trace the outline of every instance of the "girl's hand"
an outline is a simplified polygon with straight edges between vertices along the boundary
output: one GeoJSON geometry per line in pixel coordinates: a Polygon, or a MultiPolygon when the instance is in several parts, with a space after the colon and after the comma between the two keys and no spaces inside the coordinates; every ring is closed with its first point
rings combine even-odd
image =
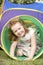
{"type": "Polygon", "coordinates": [[[17,43],[17,41],[14,41],[11,45],[10,50],[10,54],[13,58],[14,57],[14,53],[17,43]]]}

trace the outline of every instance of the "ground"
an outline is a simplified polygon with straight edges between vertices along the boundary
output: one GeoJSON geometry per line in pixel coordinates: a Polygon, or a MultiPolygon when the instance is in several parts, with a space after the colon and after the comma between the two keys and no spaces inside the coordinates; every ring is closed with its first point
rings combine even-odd
{"type": "Polygon", "coordinates": [[[0,65],[43,65],[43,55],[42,55],[37,59],[33,61],[18,61],[14,60],[7,56],[3,50],[0,50],[0,65]]]}

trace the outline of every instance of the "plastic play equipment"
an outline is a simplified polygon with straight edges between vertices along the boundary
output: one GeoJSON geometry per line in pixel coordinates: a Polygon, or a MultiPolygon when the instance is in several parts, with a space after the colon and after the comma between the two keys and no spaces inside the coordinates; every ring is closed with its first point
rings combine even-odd
{"type": "Polygon", "coordinates": [[[36,2],[31,4],[25,4],[27,5],[23,4],[12,4],[14,3],[7,1],[9,0],[4,0],[4,2],[3,11],[8,9],[11,8],[27,8],[36,10],[41,11],[43,12],[43,6],[42,8],[43,4],[43,3],[40,3],[36,2]]]}
{"type": "MultiPolygon", "coordinates": [[[[9,54],[10,50],[11,42],[8,38],[9,30],[6,26],[6,24],[5,24],[2,30],[1,36],[1,40],[2,46],[4,50],[8,55],[9,56],[14,59],[19,60],[20,60],[20,61],[25,59],[26,57],[25,56],[19,57],[16,56],[16,53],[14,57],[10,56],[10,52],[9,54]]],[[[32,60],[34,60],[40,56],[43,52],[43,29],[42,25],[39,20],[32,16],[31,16],[23,15],[25,16],[20,16],[20,19],[24,21],[24,23],[26,19],[27,20],[29,21],[25,23],[28,23],[28,25],[30,20],[33,24],[34,22],[34,26],[35,24],[38,29],[40,33],[40,38],[42,42],[42,46],[40,50],[38,52],[36,56],[34,56],[32,60]]],[[[14,53],[15,53],[15,52],[14,51],[14,53]]]]}

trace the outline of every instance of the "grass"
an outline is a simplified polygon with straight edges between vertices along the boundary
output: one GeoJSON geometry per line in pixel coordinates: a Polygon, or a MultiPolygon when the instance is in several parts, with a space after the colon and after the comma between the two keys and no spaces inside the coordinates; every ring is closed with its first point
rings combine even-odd
{"type": "Polygon", "coordinates": [[[7,56],[3,50],[0,50],[0,65],[43,65],[43,55],[42,55],[37,59],[33,61],[18,61],[14,60],[7,56]]]}

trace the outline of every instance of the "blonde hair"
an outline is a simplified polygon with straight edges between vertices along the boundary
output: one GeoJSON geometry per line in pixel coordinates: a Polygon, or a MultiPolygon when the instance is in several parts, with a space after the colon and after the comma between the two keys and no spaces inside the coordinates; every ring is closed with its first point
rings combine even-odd
{"type": "Polygon", "coordinates": [[[24,21],[20,20],[20,17],[15,17],[17,18],[13,18],[11,21],[10,20],[8,24],[9,28],[9,38],[11,41],[15,41],[19,39],[18,38],[16,35],[15,36],[12,30],[11,31],[11,27],[17,23],[18,22],[20,22],[23,26],[25,30],[25,32],[29,32],[28,31],[26,28],[24,21]]]}

